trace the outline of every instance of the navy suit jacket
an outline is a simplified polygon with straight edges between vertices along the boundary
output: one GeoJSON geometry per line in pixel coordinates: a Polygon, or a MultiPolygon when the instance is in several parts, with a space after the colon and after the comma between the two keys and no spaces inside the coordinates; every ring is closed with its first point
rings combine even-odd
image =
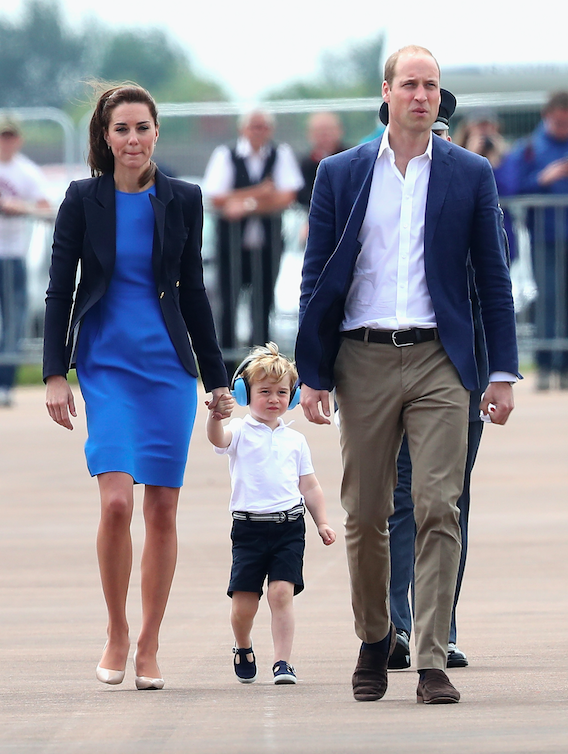
{"type": "MultiPolygon", "coordinates": [[[[518,374],[514,310],[502,228],[502,217],[492,170],[486,159],[434,136],[431,171],[427,195],[424,236],[424,259],[426,279],[434,309],[441,342],[467,390],[474,390],[480,386],[474,350],[474,330],[468,273],[468,259],[475,271],[490,372],[501,371],[518,374]]],[[[301,382],[315,389],[331,390],[334,386],[333,368],[340,342],[340,326],[344,318],[344,307],[360,246],[358,236],[365,215],[380,139],[372,141],[323,160],[317,174],[310,211],[310,227],[303,268],[300,304],[300,323],[296,346],[296,359],[301,382]]]]}
{"type": "MultiPolygon", "coordinates": [[[[114,178],[110,173],[99,177],[71,182],[56,219],[49,286],[47,291],[44,347],[44,379],[51,375],[66,375],[69,368],[74,366],[74,351],[81,320],[85,314],[105,293],[112,277],[116,255],[116,218],[114,178]],[[80,280],[75,294],[77,266],[81,268],[80,280]]],[[[196,185],[168,177],[156,171],[156,195],[150,195],[155,217],[152,257],[152,264],[158,300],[170,337],[182,364],[191,375],[198,376],[193,350],[197,356],[204,385],[207,390],[228,385],[226,372],[216,338],[211,310],[204,286],[201,253],[203,214],[200,188],[196,185]]]]}

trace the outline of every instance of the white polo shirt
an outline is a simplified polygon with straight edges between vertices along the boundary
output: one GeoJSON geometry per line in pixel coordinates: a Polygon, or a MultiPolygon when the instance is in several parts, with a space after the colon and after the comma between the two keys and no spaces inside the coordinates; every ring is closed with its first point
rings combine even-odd
{"type": "Polygon", "coordinates": [[[299,489],[300,477],[314,472],[309,448],[305,437],[299,432],[292,430],[280,417],[278,425],[274,430],[248,415],[244,418],[235,418],[230,421],[227,427],[232,433],[232,440],[228,448],[215,448],[215,452],[228,455],[232,490],[230,510],[264,513],[270,513],[288,510],[298,504],[302,498],[299,489]]]}

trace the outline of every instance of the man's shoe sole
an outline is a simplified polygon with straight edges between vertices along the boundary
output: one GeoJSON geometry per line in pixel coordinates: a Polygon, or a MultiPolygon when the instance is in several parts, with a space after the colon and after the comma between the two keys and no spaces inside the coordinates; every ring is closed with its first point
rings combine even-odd
{"type": "Polygon", "coordinates": [[[417,694],[417,703],[432,704],[447,704],[458,703],[459,699],[452,698],[443,696],[437,697],[427,701],[424,700],[422,696],[417,694]]]}

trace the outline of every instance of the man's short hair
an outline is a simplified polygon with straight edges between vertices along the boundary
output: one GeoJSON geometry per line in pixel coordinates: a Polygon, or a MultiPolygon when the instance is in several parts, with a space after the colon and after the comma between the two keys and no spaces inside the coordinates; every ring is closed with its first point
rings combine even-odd
{"type": "Polygon", "coordinates": [[[8,134],[20,137],[22,135],[22,131],[21,124],[18,118],[14,115],[7,113],[9,114],[2,114],[0,117],[0,134],[8,134]]]}
{"type": "Polygon", "coordinates": [[[271,113],[261,109],[262,108],[255,108],[240,115],[238,119],[238,127],[240,131],[247,126],[253,117],[259,115],[263,117],[271,128],[274,129],[276,125],[275,116],[271,113]]]}
{"type": "Polygon", "coordinates": [[[568,91],[559,91],[551,94],[542,111],[543,117],[555,110],[568,110],[568,91]]]}
{"type": "Polygon", "coordinates": [[[254,348],[250,356],[250,360],[243,371],[243,375],[250,386],[266,377],[271,381],[277,383],[289,376],[290,382],[290,390],[299,378],[295,364],[283,355],[279,353],[277,345],[273,342],[269,342],[263,347],[254,348]]]}
{"type": "Polygon", "coordinates": [[[439,73],[440,72],[440,68],[436,59],[428,49],[424,47],[416,45],[406,45],[390,55],[385,64],[384,71],[384,79],[391,88],[394,80],[396,65],[401,54],[409,53],[410,54],[425,54],[432,57],[438,68],[439,73]]]}

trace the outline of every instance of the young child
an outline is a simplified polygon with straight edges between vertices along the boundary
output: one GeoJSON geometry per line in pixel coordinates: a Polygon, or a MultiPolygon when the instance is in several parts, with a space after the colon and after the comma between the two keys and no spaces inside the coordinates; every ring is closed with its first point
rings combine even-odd
{"type": "Polygon", "coordinates": [[[294,631],[293,596],[304,589],[302,572],[305,541],[304,500],[325,545],[332,544],[337,536],[327,523],[323,493],[313,470],[309,448],[303,435],[287,426],[282,419],[292,402],[297,375],[295,365],[279,353],[276,344],[270,342],[264,347],[257,347],[235,372],[232,387],[239,403],[249,405],[250,414],[243,419],[235,418],[225,427],[221,423],[223,417],[232,412],[235,400],[230,396],[223,396],[207,419],[207,435],[218,453],[226,453],[229,457],[232,492],[230,507],[233,516],[232,539],[233,559],[228,594],[232,599],[231,622],[235,638],[234,669],[240,683],[254,683],[257,674],[256,661],[251,642],[251,632],[266,576],[268,580],[267,597],[272,616],[271,624],[274,649],[274,684],[296,684],[296,673],[290,662],[294,631]]]}

